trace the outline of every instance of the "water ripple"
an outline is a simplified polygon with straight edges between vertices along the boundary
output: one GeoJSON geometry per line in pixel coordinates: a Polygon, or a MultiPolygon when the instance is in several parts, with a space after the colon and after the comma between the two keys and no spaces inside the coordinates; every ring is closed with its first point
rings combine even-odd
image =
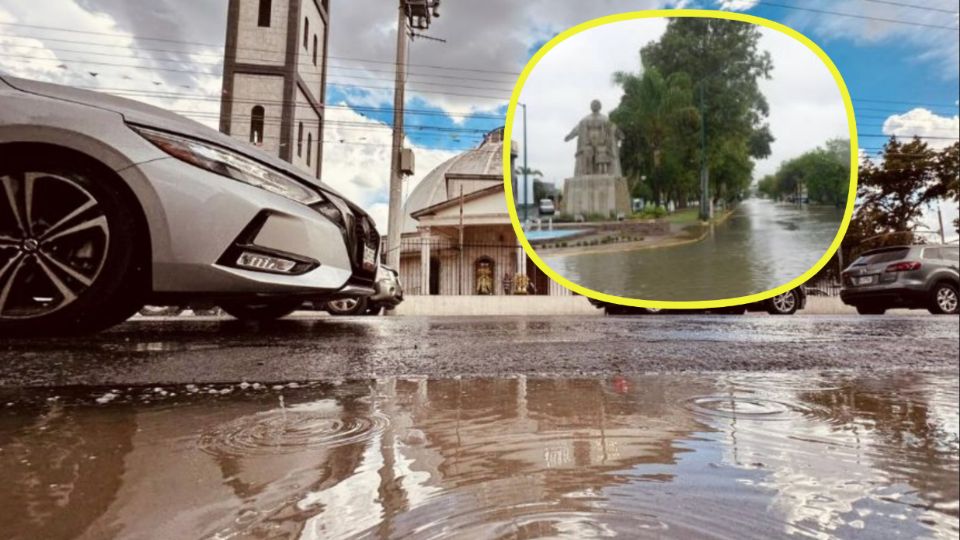
{"type": "Polygon", "coordinates": [[[327,448],[359,443],[369,440],[381,433],[389,423],[389,419],[378,412],[367,416],[357,415],[345,415],[338,411],[313,407],[302,406],[276,409],[247,416],[222,424],[201,434],[197,443],[201,450],[211,455],[239,457],[295,453],[310,449],[327,448]]]}

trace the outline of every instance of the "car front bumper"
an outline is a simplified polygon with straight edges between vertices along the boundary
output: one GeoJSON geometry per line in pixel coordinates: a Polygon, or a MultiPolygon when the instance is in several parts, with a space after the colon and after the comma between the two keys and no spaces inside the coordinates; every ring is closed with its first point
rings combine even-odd
{"type": "MultiPolygon", "coordinates": [[[[153,292],[157,294],[193,293],[202,294],[252,294],[271,295],[332,293],[343,291],[355,296],[373,293],[375,271],[363,272],[357,259],[359,237],[353,227],[339,225],[312,208],[261,189],[205,171],[172,158],[164,158],[136,165],[119,172],[131,184],[150,191],[148,196],[137,193],[144,207],[151,235],[153,292]],[[238,267],[235,256],[244,246],[270,253],[286,254],[310,264],[293,274],[289,274],[238,267]]],[[[347,209],[352,219],[357,216],[347,209]]]]}

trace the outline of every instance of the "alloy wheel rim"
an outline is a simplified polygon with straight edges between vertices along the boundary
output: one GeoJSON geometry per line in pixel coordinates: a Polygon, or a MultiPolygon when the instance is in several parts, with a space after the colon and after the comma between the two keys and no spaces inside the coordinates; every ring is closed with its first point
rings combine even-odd
{"type": "Polygon", "coordinates": [[[957,293],[953,290],[944,286],[937,293],[937,302],[942,311],[951,313],[957,310],[958,302],[957,293]]]}
{"type": "Polygon", "coordinates": [[[788,292],[774,297],[773,302],[774,306],[778,311],[783,312],[787,312],[793,309],[795,303],[795,299],[792,293],[788,292]]]}
{"type": "Polygon", "coordinates": [[[48,315],[73,303],[96,281],[107,259],[110,236],[109,223],[97,200],[83,187],[69,178],[48,172],[29,171],[0,175],[0,256],[0,319],[27,319],[48,315]]]}
{"type": "Polygon", "coordinates": [[[357,300],[353,298],[345,298],[332,301],[331,305],[336,311],[345,312],[349,311],[355,308],[357,304],[357,300]]]}

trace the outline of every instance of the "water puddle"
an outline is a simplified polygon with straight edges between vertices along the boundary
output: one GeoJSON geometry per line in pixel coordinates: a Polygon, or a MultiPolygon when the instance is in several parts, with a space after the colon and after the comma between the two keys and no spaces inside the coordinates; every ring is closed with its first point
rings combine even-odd
{"type": "Polygon", "coordinates": [[[956,537],[960,532],[960,451],[957,373],[877,373],[661,375],[583,379],[524,378],[431,380],[426,378],[287,383],[0,391],[0,530],[12,538],[489,538],[493,539],[588,538],[956,537]]]}

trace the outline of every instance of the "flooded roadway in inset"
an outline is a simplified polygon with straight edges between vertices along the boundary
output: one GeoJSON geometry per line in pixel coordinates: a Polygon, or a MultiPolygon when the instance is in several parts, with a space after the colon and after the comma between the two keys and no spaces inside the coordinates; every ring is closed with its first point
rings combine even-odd
{"type": "Polygon", "coordinates": [[[731,298],[762,292],[782,285],[799,276],[812,267],[823,255],[834,239],[842,219],[842,210],[827,206],[801,206],[775,203],[768,200],[750,199],[741,203],[726,221],[712,228],[702,241],[673,247],[545,256],[543,261],[561,275],[575,283],[600,292],[626,297],[650,300],[685,301],[731,298]]]}
{"type": "Polygon", "coordinates": [[[460,379],[388,378],[373,380],[275,384],[235,384],[0,390],[0,529],[10,538],[488,538],[492,539],[646,537],[773,538],[791,536],[821,538],[958,537],[958,509],[958,373],[918,371],[673,374],[561,379],[523,377],[460,379]]]}

